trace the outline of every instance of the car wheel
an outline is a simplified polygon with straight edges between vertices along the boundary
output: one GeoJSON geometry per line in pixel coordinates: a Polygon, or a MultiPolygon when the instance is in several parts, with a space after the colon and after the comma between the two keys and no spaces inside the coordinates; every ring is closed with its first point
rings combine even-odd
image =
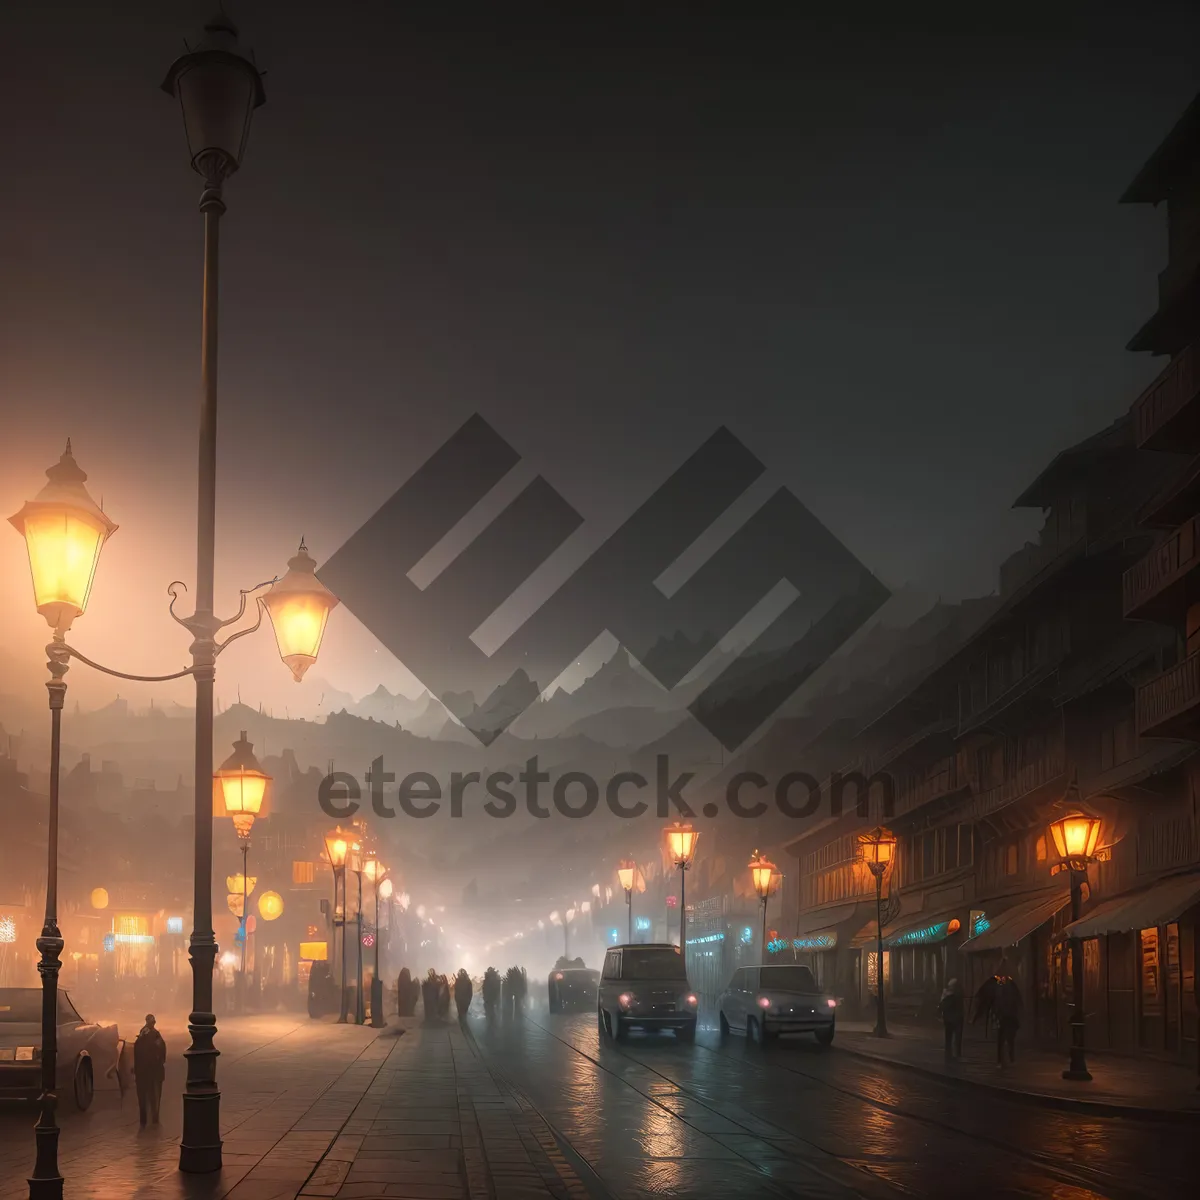
{"type": "Polygon", "coordinates": [[[747,1040],[751,1043],[760,1046],[765,1045],[766,1038],[757,1018],[748,1018],[747,1023],[747,1040]]]}
{"type": "Polygon", "coordinates": [[[730,1035],[730,1027],[724,1013],[721,1012],[719,1018],[720,1040],[727,1041],[730,1035]]]}
{"type": "Polygon", "coordinates": [[[628,1037],[628,1027],[626,1022],[619,1015],[615,1018],[614,1039],[618,1042],[625,1042],[628,1037]]]}
{"type": "Polygon", "coordinates": [[[696,1038],[697,1026],[697,1022],[693,1021],[686,1026],[677,1029],[676,1034],[677,1040],[684,1043],[694,1043],[696,1038]]]}
{"type": "Polygon", "coordinates": [[[823,1047],[827,1047],[831,1045],[833,1041],[835,1031],[833,1025],[828,1028],[816,1031],[815,1035],[817,1043],[823,1047]]]}
{"type": "Polygon", "coordinates": [[[76,1108],[80,1111],[86,1111],[91,1105],[94,1094],[94,1085],[92,1065],[89,1058],[82,1058],[77,1061],[73,1081],[73,1097],[76,1108]]]}

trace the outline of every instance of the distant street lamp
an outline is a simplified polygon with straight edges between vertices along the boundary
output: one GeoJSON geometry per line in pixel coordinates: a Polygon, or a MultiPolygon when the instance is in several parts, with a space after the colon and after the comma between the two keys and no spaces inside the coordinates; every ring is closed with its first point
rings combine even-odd
{"type": "Polygon", "coordinates": [[[365,861],[363,871],[372,885],[374,893],[374,920],[375,934],[373,946],[374,954],[374,969],[371,991],[371,1026],[377,1028],[384,1027],[386,1022],[383,1016],[383,983],[380,973],[379,902],[382,883],[389,882],[386,878],[388,869],[379,860],[375,853],[371,852],[365,861]]]}
{"type": "Polygon", "coordinates": [[[340,925],[342,932],[340,983],[340,999],[338,1023],[348,1023],[348,1009],[346,983],[346,947],[345,928],[347,907],[346,892],[346,863],[350,845],[350,835],[341,831],[340,826],[325,835],[326,852],[334,878],[334,887],[332,921],[335,939],[339,927],[338,908],[338,879],[342,881],[342,903],[340,925]]]}
{"type": "MultiPolygon", "coordinates": [[[[1071,924],[1081,920],[1082,889],[1087,880],[1088,865],[1097,860],[1097,847],[1101,826],[1100,818],[1077,811],[1072,811],[1050,824],[1050,831],[1059,861],[1052,869],[1052,874],[1067,869],[1070,879],[1071,924]]],[[[1071,943],[1072,973],[1072,993],[1071,1042],[1068,1068],[1061,1073],[1066,1080],[1090,1081],[1092,1077],[1087,1067],[1085,1050],[1086,1030],[1084,1003],[1084,969],[1081,938],[1073,937],[1071,943]]],[[[1067,794],[1078,797],[1078,786],[1073,779],[1067,794]]]]}
{"type": "Polygon", "coordinates": [[[686,966],[686,907],[685,886],[686,872],[689,868],[693,859],[699,834],[690,824],[683,824],[676,822],[666,830],[668,849],[675,867],[680,870],[680,950],[686,966]]]}
{"type": "Polygon", "coordinates": [[[883,880],[891,862],[896,843],[896,837],[885,827],[880,826],[869,832],[859,836],[859,851],[861,859],[865,861],[875,881],[876,890],[877,939],[876,960],[877,1017],[874,1035],[880,1037],[888,1037],[884,988],[884,968],[882,926],[882,888],[883,880]]]}
{"type": "Polygon", "coordinates": [[[777,867],[756,850],[749,865],[755,890],[761,902],[762,914],[762,936],[760,952],[760,961],[765,964],[767,960],[767,909],[773,881],[777,874],[777,867]]]}
{"type": "Polygon", "coordinates": [[[632,897],[636,874],[636,863],[632,860],[623,860],[617,871],[619,882],[625,893],[628,915],[628,943],[633,944],[633,930],[632,897]]]}
{"type": "MultiPolygon", "coordinates": [[[[241,731],[239,740],[234,743],[233,752],[214,773],[214,781],[218,786],[225,811],[232,819],[242,852],[242,875],[244,884],[248,873],[248,855],[252,826],[261,809],[269,779],[254,755],[252,745],[247,739],[247,731],[241,731]]],[[[245,983],[248,934],[246,930],[248,890],[243,892],[241,973],[243,988],[245,983]]]]}
{"type": "Polygon", "coordinates": [[[363,849],[359,841],[354,839],[351,843],[347,858],[347,867],[357,877],[356,929],[357,967],[355,995],[355,1023],[361,1025],[365,1024],[365,1002],[362,990],[363,977],[362,914],[362,881],[364,860],[363,849]]]}

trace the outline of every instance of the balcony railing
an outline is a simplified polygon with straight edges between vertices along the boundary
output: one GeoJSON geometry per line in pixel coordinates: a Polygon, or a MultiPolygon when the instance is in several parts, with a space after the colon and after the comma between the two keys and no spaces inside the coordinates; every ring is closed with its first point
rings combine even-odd
{"type": "Polygon", "coordinates": [[[1065,747],[1059,744],[1054,746],[1043,755],[1019,768],[1008,778],[996,786],[978,792],[964,812],[963,820],[980,820],[1003,808],[1024,798],[1033,792],[1065,775],[1066,769],[1065,747]]]}
{"type": "Polygon", "coordinates": [[[896,815],[908,813],[944,796],[949,795],[960,787],[957,757],[952,755],[942,760],[933,770],[920,779],[912,776],[903,778],[897,791],[895,809],[896,815]]]}
{"type": "Polygon", "coordinates": [[[1200,564],[1200,516],[1193,517],[1124,573],[1123,580],[1124,613],[1126,617],[1170,619],[1177,615],[1165,593],[1200,564]]]}
{"type": "Polygon", "coordinates": [[[1200,651],[1140,687],[1137,692],[1136,705],[1137,733],[1141,736],[1186,736],[1193,731],[1196,720],[1200,713],[1200,651]]]}
{"type": "Polygon", "coordinates": [[[1140,448],[1156,450],[1173,450],[1196,449],[1197,447],[1181,445],[1170,427],[1176,417],[1196,399],[1200,384],[1195,368],[1195,347],[1190,345],[1174,359],[1134,403],[1133,412],[1137,443],[1140,448]]]}

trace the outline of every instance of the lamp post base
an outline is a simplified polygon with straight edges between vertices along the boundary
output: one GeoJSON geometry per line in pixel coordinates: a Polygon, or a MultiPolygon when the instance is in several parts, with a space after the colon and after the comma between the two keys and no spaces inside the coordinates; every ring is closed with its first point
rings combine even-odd
{"type": "Polygon", "coordinates": [[[1062,1073],[1063,1080],[1084,1081],[1091,1081],[1093,1077],[1087,1067],[1086,1061],[1082,1050],[1072,1049],[1068,1067],[1062,1073]]]}
{"type": "Polygon", "coordinates": [[[370,1000],[371,1016],[370,1025],[374,1028],[381,1028],[387,1025],[383,1013],[384,997],[383,980],[377,977],[372,979],[370,1000]]]}

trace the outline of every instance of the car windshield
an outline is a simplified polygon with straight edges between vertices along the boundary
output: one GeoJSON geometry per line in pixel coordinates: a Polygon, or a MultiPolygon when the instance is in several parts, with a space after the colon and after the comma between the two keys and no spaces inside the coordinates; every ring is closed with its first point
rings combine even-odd
{"type": "Polygon", "coordinates": [[[761,987],[803,993],[818,993],[820,990],[810,969],[802,965],[780,965],[761,967],[761,987]]]}
{"type": "Polygon", "coordinates": [[[41,1018],[42,989],[0,989],[0,1024],[17,1023],[38,1023],[41,1018]]]}
{"type": "Polygon", "coordinates": [[[622,976],[623,980],[668,980],[683,981],[686,977],[682,956],[676,949],[667,947],[631,951],[627,950],[623,953],[622,976]]]}

